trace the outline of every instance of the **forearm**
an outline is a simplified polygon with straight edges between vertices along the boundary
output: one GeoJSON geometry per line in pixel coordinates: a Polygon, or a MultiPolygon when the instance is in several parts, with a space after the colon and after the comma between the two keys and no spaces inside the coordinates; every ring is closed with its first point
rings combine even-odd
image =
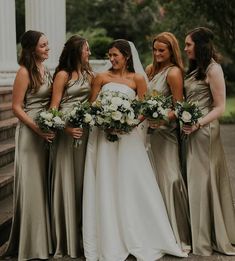
{"type": "Polygon", "coordinates": [[[223,114],[225,109],[224,106],[219,106],[221,107],[215,107],[207,114],[201,118],[199,120],[200,125],[206,125],[215,120],[219,118],[223,114]]]}

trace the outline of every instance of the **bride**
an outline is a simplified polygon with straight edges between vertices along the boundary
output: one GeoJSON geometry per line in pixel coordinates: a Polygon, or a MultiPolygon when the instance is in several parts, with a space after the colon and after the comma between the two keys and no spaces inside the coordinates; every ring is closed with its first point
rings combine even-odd
{"type": "MultiPolygon", "coordinates": [[[[150,163],[143,142],[135,128],[130,134],[123,134],[117,142],[111,142],[107,140],[103,131],[94,128],[91,133],[88,142],[84,182],[83,207],[83,236],[85,256],[88,261],[124,261],[130,254],[142,261],[153,261],[158,259],[167,253],[173,255],[183,257],[187,256],[176,243],[167,215],[165,207],[150,163]]],[[[98,74],[93,83],[90,101],[93,102],[101,92],[109,90],[123,93],[134,99],[137,94],[140,99],[145,95],[147,87],[142,66],[139,60],[138,54],[132,42],[120,39],[113,42],[110,46],[108,53],[112,67],[108,71],[98,74]]]]}

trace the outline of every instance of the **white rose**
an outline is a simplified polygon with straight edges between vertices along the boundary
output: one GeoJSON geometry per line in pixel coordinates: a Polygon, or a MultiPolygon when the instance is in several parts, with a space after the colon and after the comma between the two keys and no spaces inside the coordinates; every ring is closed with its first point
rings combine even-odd
{"type": "Polygon", "coordinates": [[[97,123],[100,125],[102,125],[104,121],[102,117],[97,116],[96,119],[97,123]]]}
{"type": "Polygon", "coordinates": [[[120,120],[122,117],[122,113],[118,111],[116,111],[112,112],[112,116],[111,114],[112,119],[116,120],[120,120]]]}
{"type": "Polygon", "coordinates": [[[152,115],[153,118],[157,118],[158,117],[158,113],[156,112],[155,111],[152,115]]]}
{"type": "Polygon", "coordinates": [[[125,100],[123,102],[123,106],[125,109],[129,109],[131,106],[129,101],[125,100]]]}
{"type": "Polygon", "coordinates": [[[111,103],[117,106],[119,106],[123,104],[123,100],[121,98],[117,97],[113,97],[111,100],[111,103]]]}
{"type": "Polygon", "coordinates": [[[116,111],[118,107],[116,104],[110,104],[109,109],[109,110],[114,111],[116,111]]]}
{"type": "Polygon", "coordinates": [[[88,113],[87,112],[84,116],[84,122],[86,123],[90,123],[92,120],[92,116],[88,113]]]}
{"type": "Polygon", "coordinates": [[[49,121],[45,121],[45,123],[48,127],[52,127],[53,125],[53,123],[49,121]]]}
{"type": "Polygon", "coordinates": [[[188,112],[187,111],[183,111],[182,116],[183,117],[181,117],[183,121],[187,123],[187,122],[191,122],[192,115],[188,112]]]}
{"type": "Polygon", "coordinates": [[[55,118],[53,119],[56,124],[58,124],[63,125],[64,123],[64,122],[60,117],[56,116],[57,117],[53,117],[55,118]]]}

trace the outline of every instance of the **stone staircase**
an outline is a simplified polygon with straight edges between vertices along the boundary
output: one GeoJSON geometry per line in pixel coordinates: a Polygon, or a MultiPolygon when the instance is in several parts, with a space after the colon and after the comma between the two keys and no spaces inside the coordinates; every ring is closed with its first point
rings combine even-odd
{"type": "Polygon", "coordinates": [[[12,86],[0,86],[0,246],[4,244],[7,240],[9,236],[10,228],[12,217],[12,198],[13,186],[14,162],[15,142],[14,138],[15,134],[15,128],[18,120],[15,118],[11,108],[12,94],[12,86]]]}

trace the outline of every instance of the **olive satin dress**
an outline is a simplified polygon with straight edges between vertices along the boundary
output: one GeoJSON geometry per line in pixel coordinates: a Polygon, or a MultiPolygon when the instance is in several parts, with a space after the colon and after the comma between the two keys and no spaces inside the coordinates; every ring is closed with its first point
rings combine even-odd
{"type": "MultiPolygon", "coordinates": [[[[55,257],[59,257],[67,255],[73,258],[81,256],[82,252],[81,248],[82,240],[81,228],[82,224],[82,199],[83,185],[84,167],[88,135],[88,131],[84,129],[84,133],[82,137],[82,144],[75,148],[73,145],[73,137],[65,132],[60,132],[57,136],[56,146],[55,146],[52,165],[52,192],[51,196],[52,202],[52,220],[53,242],[55,250],[55,257]]],[[[71,111],[74,105],[78,102],[82,102],[88,100],[90,89],[90,84],[87,75],[85,74],[76,81],[70,81],[66,87],[60,106],[60,110],[64,113],[71,111]]]]}
{"type": "MultiPolygon", "coordinates": [[[[161,192],[166,206],[168,215],[177,243],[185,250],[190,250],[191,240],[190,235],[189,214],[186,188],[181,173],[181,167],[179,153],[178,130],[179,132],[178,126],[176,122],[171,122],[170,124],[164,127],[164,129],[159,128],[155,129],[153,133],[148,135],[149,145],[148,153],[155,170],[155,173],[158,183],[161,192]]],[[[172,95],[170,88],[167,83],[167,76],[172,66],[171,66],[164,69],[153,77],[153,78],[149,83],[149,92],[154,90],[168,97],[172,95]]]]}
{"type": "MultiPolygon", "coordinates": [[[[193,253],[199,255],[209,255],[215,250],[227,254],[235,255],[235,246],[230,245],[235,243],[235,211],[233,207],[231,189],[225,158],[220,136],[220,128],[218,120],[215,120],[189,135],[185,141],[186,145],[186,153],[187,177],[189,202],[191,221],[192,237],[193,253]]],[[[213,107],[213,99],[209,85],[203,80],[195,80],[195,70],[185,79],[185,86],[186,100],[192,102],[198,102],[199,107],[204,115],[210,112],[213,107]]],[[[209,65],[208,70],[212,66],[221,66],[213,62],[209,65]]]]}
{"type": "MultiPolygon", "coordinates": [[[[18,255],[18,260],[26,260],[34,258],[47,259],[52,252],[52,247],[50,225],[49,219],[48,196],[49,151],[46,147],[45,141],[40,137],[31,129],[23,123],[19,121],[17,126],[15,139],[16,143],[15,152],[14,196],[13,197],[13,220],[9,242],[5,255],[8,256],[18,255]]],[[[44,77],[44,83],[37,92],[31,92],[29,89],[26,93],[24,103],[24,110],[30,117],[34,119],[40,111],[48,108],[51,95],[51,76],[47,70],[44,77]]]]}

